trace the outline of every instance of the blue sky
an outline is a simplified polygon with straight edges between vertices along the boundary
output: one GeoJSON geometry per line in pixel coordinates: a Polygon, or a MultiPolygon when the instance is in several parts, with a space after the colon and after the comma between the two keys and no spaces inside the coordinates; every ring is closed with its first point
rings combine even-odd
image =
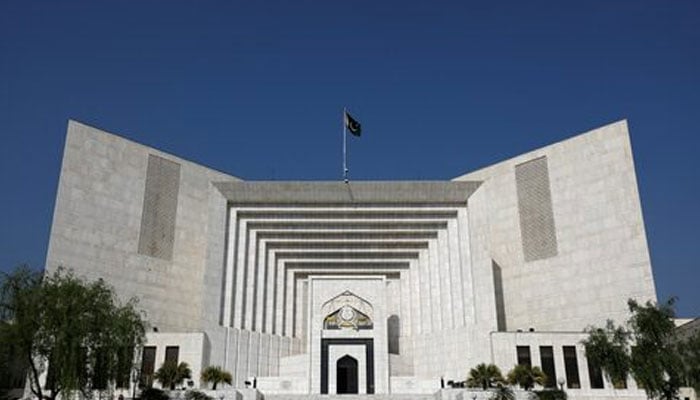
{"type": "Polygon", "coordinates": [[[497,1],[493,2],[445,1],[117,1],[4,1],[0,2],[0,240],[0,268],[6,270],[24,261],[40,268],[44,263],[67,119],[73,118],[246,179],[334,180],[341,176],[341,109],[347,105],[363,124],[363,137],[350,143],[351,178],[358,180],[405,179],[446,179],[625,117],[629,122],[645,221],[659,299],[677,295],[680,315],[700,315],[699,181],[700,45],[700,3],[696,1],[497,1]]]}

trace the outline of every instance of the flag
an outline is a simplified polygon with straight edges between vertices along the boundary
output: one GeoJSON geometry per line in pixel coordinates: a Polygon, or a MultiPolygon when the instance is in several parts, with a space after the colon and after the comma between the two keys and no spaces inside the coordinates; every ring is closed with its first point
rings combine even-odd
{"type": "Polygon", "coordinates": [[[345,115],[345,123],[346,127],[349,131],[349,132],[355,136],[360,137],[361,135],[361,125],[358,121],[351,117],[351,116],[346,110],[345,115]]]}

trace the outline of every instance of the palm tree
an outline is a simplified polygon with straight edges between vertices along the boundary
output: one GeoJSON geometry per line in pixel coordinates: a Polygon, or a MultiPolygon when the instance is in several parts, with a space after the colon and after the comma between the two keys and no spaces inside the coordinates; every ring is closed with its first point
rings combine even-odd
{"type": "Polygon", "coordinates": [[[183,362],[179,364],[173,361],[165,361],[154,375],[155,379],[159,381],[163,388],[170,388],[170,390],[174,390],[176,385],[180,385],[186,379],[191,379],[191,371],[187,363],[183,362]]]}
{"type": "Polygon", "coordinates": [[[547,377],[539,367],[532,367],[529,365],[521,364],[515,366],[508,374],[508,382],[515,385],[516,384],[520,386],[525,390],[529,390],[533,388],[535,384],[544,385],[547,379],[547,377]]]}
{"type": "Polygon", "coordinates": [[[469,374],[466,382],[468,387],[480,387],[484,390],[495,387],[498,383],[503,383],[504,379],[500,370],[495,364],[488,364],[481,363],[469,371],[469,374]]]}
{"type": "Polygon", "coordinates": [[[231,373],[225,370],[218,366],[208,366],[202,371],[201,376],[201,380],[204,382],[212,383],[212,390],[216,390],[217,384],[221,383],[232,384],[232,377],[231,373]]]}

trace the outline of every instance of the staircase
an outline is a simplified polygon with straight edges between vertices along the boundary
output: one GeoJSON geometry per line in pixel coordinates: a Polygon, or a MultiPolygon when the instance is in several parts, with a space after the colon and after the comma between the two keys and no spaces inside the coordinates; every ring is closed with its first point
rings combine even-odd
{"type": "Polygon", "coordinates": [[[302,395],[292,395],[279,394],[275,395],[264,395],[263,400],[434,400],[436,399],[435,395],[417,394],[374,394],[370,395],[358,394],[347,394],[339,395],[335,394],[331,395],[312,394],[302,395]]]}

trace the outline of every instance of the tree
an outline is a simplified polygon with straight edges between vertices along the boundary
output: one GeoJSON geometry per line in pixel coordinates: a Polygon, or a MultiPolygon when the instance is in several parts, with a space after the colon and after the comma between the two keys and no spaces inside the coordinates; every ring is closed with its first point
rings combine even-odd
{"type": "Polygon", "coordinates": [[[208,366],[202,371],[201,376],[201,380],[206,383],[212,383],[212,390],[216,390],[218,383],[225,383],[231,386],[232,382],[232,376],[230,372],[224,370],[218,366],[208,366]]]}
{"type": "Polygon", "coordinates": [[[169,388],[170,390],[174,390],[176,385],[182,384],[185,379],[191,379],[191,371],[187,363],[183,362],[178,364],[173,361],[165,361],[154,375],[155,379],[159,381],[163,388],[169,388]]]}
{"type": "Polygon", "coordinates": [[[635,379],[644,389],[650,398],[675,399],[679,389],[683,382],[683,367],[682,360],[675,347],[675,330],[673,306],[674,299],[670,299],[664,304],[656,305],[650,302],[642,306],[635,301],[630,299],[628,305],[632,315],[629,324],[632,330],[635,345],[631,349],[630,360],[632,373],[635,379]]]}
{"type": "Polygon", "coordinates": [[[480,387],[484,390],[496,387],[499,383],[503,383],[504,379],[500,370],[496,365],[480,363],[469,371],[469,374],[466,382],[468,387],[480,387]]]}
{"type": "Polygon", "coordinates": [[[543,371],[538,367],[533,367],[529,365],[519,364],[514,367],[508,374],[508,382],[514,385],[518,385],[527,390],[534,388],[535,384],[544,386],[547,378],[543,371]]]}
{"type": "Polygon", "coordinates": [[[590,335],[583,342],[588,360],[595,365],[599,366],[610,381],[617,385],[626,381],[630,371],[630,360],[628,354],[630,333],[621,326],[615,326],[614,321],[608,320],[605,328],[590,327],[585,331],[590,335]]]}
{"type": "Polygon", "coordinates": [[[610,321],[604,329],[592,327],[587,330],[589,337],[583,341],[588,356],[601,367],[614,384],[625,381],[629,373],[633,375],[639,386],[644,389],[648,397],[669,400],[675,398],[681,385],[685,382],[690,382],[689,373],[692,374],[693,359],[684,355],[692,355],[692,350],[687,350],[677,342],[673,308],[674,298],[663,304],[646,303],[642,305],[631,299],[627,302],[632,317],[627,322],[628,329],[617,327],[610,321]]]}
{"type": "Polygon", "coordinates": [[[28,368],[26,360],[22,353],[21,348],[13,344],[12,340],[9,339],[8,335],[13,334],[13,326],[8,322],[0,320],[0,399],[9,399],[10,391],[24,387],[26,380],[28,368]]]}
{"type": "Polygon", "coordinates": [[[32,315],[38,311],[34,301],[36,289],[41,281],[41,274],[31,270],[27,265],[18,266],[12,274],[4,273],[0,276],[0,379],[11,381],[20,376],[27,376],[31,354],[27,349],[31,347],[32,338],[37,329],[37,325],[32,315]]]}
{"type": "Polygon", "coordinates": [[[683,361],[685,377],[685,385],[694,388],[698,394],[700,391],[700,330],[693,335],[684,340],[680,341],[678,345],[678,350],[683,361]]]}
{"type": "Polygon", "coordinates": [[[0,284],[0,314],[5,322],[0,346],[11,345],[18,349],[29,366],[29,379],[31,392],[38,398],[53,400],[62,392],[66,397],[77,391],[87,396],[92,390],[103,390],[115,382],[129,382],[130,373],[135,367],[134,357],[142,346],[145,335],[144,323],[133,299],[122,305],[117,301],[113,289],[102,280],[87,283],[60,268],[56,273],[43,279],[40,273],[32,271],[27,267],[20,267],[11,273],[3,273],[0,284]],[[39,377],[43,372],[47,372],[45,386],[40,384],[39,377]]]}

